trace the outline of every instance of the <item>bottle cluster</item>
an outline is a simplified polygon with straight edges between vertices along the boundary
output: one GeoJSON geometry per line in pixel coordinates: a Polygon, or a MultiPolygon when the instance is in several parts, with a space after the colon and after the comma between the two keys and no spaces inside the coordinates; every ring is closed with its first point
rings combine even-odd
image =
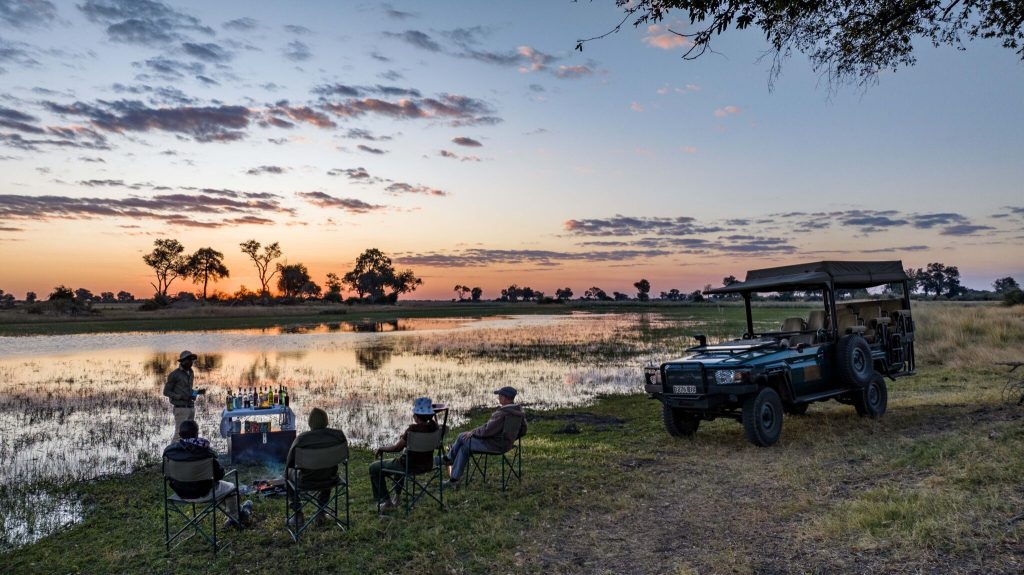
{"type": "Polygon", "coordinates": [[[290,403],[288,388],[280,385],[276,390],[272,387],[246,388],[228,392],[226,399],[225,407],[229,412],[238,409],[264,409],[281,405],[287,407],[290,403]]]}

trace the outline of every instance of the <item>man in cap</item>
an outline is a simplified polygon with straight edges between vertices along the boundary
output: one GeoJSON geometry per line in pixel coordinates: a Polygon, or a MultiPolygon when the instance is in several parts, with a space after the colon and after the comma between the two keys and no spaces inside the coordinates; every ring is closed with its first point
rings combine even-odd
{"type": "MultiPolygon", "coordinates": [[[[317,449],[326,448],[347,444],[347,439],[342,430],[327,427],[329,422],[327,413],[319,408],[312,408],[308,420],[309,430],[298,435],[289,450],[286,461],[286,469],[293,475],[288,478],[298,484],[301,489],[314,489],[321,488],[318,493],[319,502],[323,505],[329,500],[331,489],[337,478],[337,467],[320,469],[295,469],[295,448],[317,449]]],[[[288,524],[294,529],[300,527],[305,523],[300,502],[296,508],[290,492],[288,501],[293,501],[294,514],[288,524]]]]}
{"type": "Polygon", "coordinates": [[[234,494],[236,484],[223,480],[225,472],[218,460],[216,452],[210,447],[210,443],[207,439],[199,437],[199,427],[194,420],[184,420],[178,428],[179,440],[167,446],[162,456],[173,461],[190,462],[212,459],[214,468],[214,476],[213,480],[187,481],[171,480],[170,485],[173,491],[180,497],[188,501],[198,503],[209,500],[212,491],[217,499],[223,498],[224,507],[228,516],[227,525],[241,528],[249,524],[252,506],[252,501],[246,501],[239,510],[234,494]]]}
{"type": "Polygon", "coordinates": [[[194,420],[194,402],[197,395],[205,393],[205,389],[193,389],[194,374],[192,368],[197,356],[188,350],[180,352],[177,368],[170,373],[163,390],[163,395],[168,397],[173,407],[175,425],[172,441],[176,439],[181,422],[188,420],[194,420]]]}
{"type": "MultiPolygon", "coordinates": [[[[400,483],[392,499],[388,497],[388,491],[384,476],[384,470],[392,470],[405,471],[407,455],[410,472],[416,474],[433,470],[434,460],[432,452],[409,452],[397,458],[371,462],[369,469],[372,489],[375,500],[380,510],[397,509],[400,483]]],[[[409,432],[426,433],[432,433],[438,429],[435,413],[431,399],[427,397],[420,397],[415,400],[413,406],[413,422],[402,434],[397,442],[390,446],[378,448],[374,454],[379,457],[384,452],[390,453],[403,451],[406,447],[409,432]]]]}
{"type": "Polygon", "coordinates": [[[444,458],[451,464],[450,477],[445,486],[457,488],[459,479],[467,468],[472,451],[495,451],[504,452],[511,448],[514,441],[526,434],[527,426],[522,408],[514,402],[518,390],[508,385],[492,392],[497,395],[500,406],[486,423],[470,431],[461,433],[444,458]],[[521,417],[520,431],[516,437],[503,437],[505,416],[521,417]]]}

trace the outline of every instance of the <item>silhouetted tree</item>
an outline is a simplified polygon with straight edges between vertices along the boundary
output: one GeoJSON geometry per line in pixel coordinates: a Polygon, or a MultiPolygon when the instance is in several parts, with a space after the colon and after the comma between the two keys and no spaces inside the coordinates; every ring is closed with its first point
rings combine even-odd
{"type": "Polygon", "coordinates": [[[637,297],[639,301],[649,301],[649,294],[651,287],[650,283],[647,279],[642,279],[632,285],[638,290],[637,297]]]}
{"type": "Polygon", "coordinates": [[[135,300],[134,295],[129,292],[121,290],[117,294],[117,300],[120,302],[131,302],[135,300]]]}
{"type": "Polygon", "coordinates": [[[472,290],[470,287],[458,284],[453,288],[460,301],[464,300],[465,298],[472,290]]]}
{"type": "Polygon", "coordinates": [[[949,297],[953,297],[959,293],[961,289],[960,280],[960,273],[957,266],[947,266],[941,263],[935,262],[929,264],[925,269],[917,274],[917,280],[926,297],[929,292],[934,293],[933,299],[936,299],[944,293],[949,297]]]}
{"type": "Polygon", "coordinates": [[[966,42],[978,38],[994,38],[1024,58],[1024,9],[1018,1],[996,0],[935,0],[904,2],[878,0],[828,2],[736,0],[615,0],[626,12],[621,22],[607,33],[578,42],[576,48],[581,51],[584,43],[609,35],[631,19],[635,26],[657,23],[676,11],[692,26],[685,34],[668,30],[679,37],[684,59],[693,60],[710,51],[712,38],[733,29],[759,28],[771,47],[771,78],[777,76],[785,59],[794,51],[808,55],[813,70],[833,82],[870,83],[881,72],[916,63],[914,48],[928,42],[936,46],[948,45],[962,49],[966,42]]]}
{"type": "Polygon", "coordinates": [[[908,286],[911,294],[918,291],[920,284],[919,280],[924,271],[920,268],[915,268],[911,267],[903,270],[909,279],[908,286]]]}
{"type": "Polygon", "coordinates": [[[94,297],[91,291],[85,288],[79,288],[75,290],[75,297],[78,301],[85,302],[89,302],[93,301],[94,297]]]}
{"type": "Polygon", "coordinates": [[[422,282],[410,269],[397,273],[390,258],[378,249],[372,248],[364,251],[356,260],[353,270],[345,274],[344,281],[362,298],[367,295],[371,302],[396,301],[399,294],[414,291],[422,282]],[[391,292],[385,297],[385,288],[390,288],[391,292]]]}
{"type": "Polygon", "coordinates": [[[479,301],[481,297],[483,292],[482,288],[478,287],[474,287],[471,291],[471,297],[472,301],[479,301]]]}
{"type": "Polygon", "coordinates": [[[993,288],[996,293],[1002,294],[1015,289],[1020,289],[1018,282],[1013,277],[1007,276],[1007,277],[998,279],[993,282],[993,288]]]}
{"type": "Polygon", "coordinates": [[[202,282],[203,290],[203,299],[207,299],[207,286],[210,279],[215,283],[220,279],[229,277],[229,271],[223,262],[223,253],[208,247],[198,249],[195,253],[190,256],[188,263],[188,275],[196,282],[202,282]]]}
{"type": "Polygon", "coordinates": [[[269,295],[269,286],[270,282],[276,273],[278,273],[278,267],[270,272],[270,264],[276,259],[283,255],[278,242],[262,246],[257,240],[249,240],[240,244],[241,251],[252,260],[257,269],[259,279],[261,283],[261,295],[269,295]]]}
{"type": "Polygon", "coordinates": [[[114,303],[117,301],[113,292],[101,292],[100,297],[100,301],[103,303],[114,303]]]}
{"type": "Polygon", "coordinates": [[[293,299],[301,295],[306,284],[310,283],[310,277],[307,269],[305,265],[301,263],[287,265],[277,264],[276,271],[279,275],[277,285],[278,289],[286,298],[293,299]]]}
{"type": "Polygon", "coordinates": [[[581,299],[592,300],[607,301],[612,299],[607,295],[605,291],[598,287],[594,286],[585,291],[581,299]]]}
{"type": "Polygon", "coordinates": [[[535,291],[531,288],[526,286],[521,289],[520,295],[524,301],[530,301],[534,299],[537,295],[535,291]]]}
{"type": "Polygon", "coordinates": [[[513,302],[518,301],[518,298],[522,296],[523,292],[521,288],[516,284],[511,284],[508,288],[501,290],[501,300],[505,301],[509,301],[513,302]]]}
{"type": "Polygon", "coordinates": [[[696,290],[690,294],[690,300],[694,302],[703,302],[705,299],[703,294],[700,290],[696,290]]]}
{"type": "Polygon", "coordinates": [[[613,296],[615,301],[625,301],[630,299],[628,294],[621,293],[616,291],[617,292],[613,292],[613,296]]]}
{"type": "Polygon", "coordinates": [[[561,300],[569,300],[573,297],[573,293],[572,288],[566,287],[564,288],[560,288],[555,290],[556,299],[561,300]]]}
{"type": "Polygon", "coordinates": [[[37,296],[36,292],[32,291],[28,291],[26,294],[25,299],[26,303],[33,303],[37,300],[37,296]]]}
{"type": "Polygon", "coordinates": [[[739,280],[734,276],[733,275],[729,275],[729,276],[724,277],[722,281],[723,286],[728,286],[733,284],[738,283],[739,280]]]}
{"type": "Polygon", "coordinates": [[[679,289],[675,288],[671,288],[668,292],[661,292],[660,297],[662,299],[666,299],[672,301],[676,301],[681,299],[684,297],[681,293],[679,289]]]}
{"type": "Polygon", "coordinates": [[[15,299],[14,295],[9,293],[5,293],[4,290],[0,289],[0,309],[9,309],[14,307],[15,299]]]}
{"type": "Polygon", "coordinates": [[[153,251],[143,256],[144,263],[153,268],[156,278],[156,283],[151,283],[155,290],[157,295],[166,296],[172,282],[176,279],[188,275],[188,259],[183,255],[184,247],[177,239],[156,239],[153,251]]]}
{"type": "Polygon", "coordinates": [[[71,289],[63,285],[60,285],[55,287],[48,297],[48,301],[70,300],[74,300],[76,294],[71,289]]]}
{"type": "Polygon", "coordinates": [[[328,291],[323,296],[324,301],[339,302],[342,300],[341,292],[342,288],[342,281],[337,274],[331,272],[326,275],[326,281],[325,285],[328,291]]]}

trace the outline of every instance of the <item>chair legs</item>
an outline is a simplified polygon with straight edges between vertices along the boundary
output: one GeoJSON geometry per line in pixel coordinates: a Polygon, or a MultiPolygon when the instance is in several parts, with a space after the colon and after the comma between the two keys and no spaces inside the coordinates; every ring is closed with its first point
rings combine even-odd
{"type": "Polygon", "coordinates": [[[501,457],[501,489],[506,491],[513,478],[521,484],[522,478],[522,451],[521,444],[517,442],[514,447],[507,452],[503,453],[471,452],[470,457],[470,463],[466,479],[467,485],[471,482],[474,476],[479,474],[482,482],[486,482],[488,473],[488,465],[491,456],[501,457]]]}
{"type": "Polygon", "coordinates": [[[424,481],[419,480],[417,475],[400,471],[386,470],[383,476],[391,481],[390,493],[400,492],[401,501],[407,515],[411,513],[417,502],[426,495],[438,503],[440,507],[444,510],[444,491],[442,471],[442,467],[438,466],[429,472],[429,478],[424,481]],[[433,492],[432,487],[435,480],[437,484],[437,494],[433,492]]]}
{"type": "Polygon", "coordinates": [[[298,488],[292,481],[288,480],[288,491],[285,502],[285,519],[286,527],[294,542],[298,542],[303,532],[321,516],[326,517],[336,525],[346,530],[350,529],[350,497],[348,485],[348,471],[346,467],[345,472],[345,479],[331,488],[328,500],[322,503],[319,499],[319,489],[306,490],[298,488]],[[300,512],[307,504],[311,505],[314,511],[300,526],[296,520],[300,512]],[[343,494],[345,499],[344,522],[339,515],[339,499],[343,494]]]}

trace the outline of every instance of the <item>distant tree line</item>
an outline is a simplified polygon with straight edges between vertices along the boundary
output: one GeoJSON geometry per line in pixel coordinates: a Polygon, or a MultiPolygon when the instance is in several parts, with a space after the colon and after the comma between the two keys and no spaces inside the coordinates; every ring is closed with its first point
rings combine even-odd
{"type": "MultiPolygon", "coordinates": [[[[230,277],[230,271],[224,263],[222,253],[210,247],[201,248],[188,256],[184,247],[177,239],[157,239],[153,251],[143,256],[143,262],[152,269],[155,281],[150,283],[155,289],[154,301],[159,305],[166,305],[171,299],[169,288],[177,278],[186,278],[202,288],[201,300],[248,304],[265,303],[290,303],[313,300],[339,303],[343,301],[374,303],[395,303],[400,295],[414,291],[423,283],[411,270],[397,271],[391,259],[377,248],[368,249],[358,256],[352,269],[341,276],[333,272],[327,273],[323,287],[314,281],[304,263],[279,262],[284,255],[279,242],[264,244],[256,240],[248,240],[239,244],[242,254],[248,257],[255,269],[260,285],[256,292],[243,285],[233,294],[209,293],[209,284],[230,277]],[[344,300],[341,292],[346,286],[357,295],[344,300]],[[276,296],[271,286],[277,289],[276,296]]],[[[178,292],[176,299],[189,299],[187,292],[178,292]]]]}

